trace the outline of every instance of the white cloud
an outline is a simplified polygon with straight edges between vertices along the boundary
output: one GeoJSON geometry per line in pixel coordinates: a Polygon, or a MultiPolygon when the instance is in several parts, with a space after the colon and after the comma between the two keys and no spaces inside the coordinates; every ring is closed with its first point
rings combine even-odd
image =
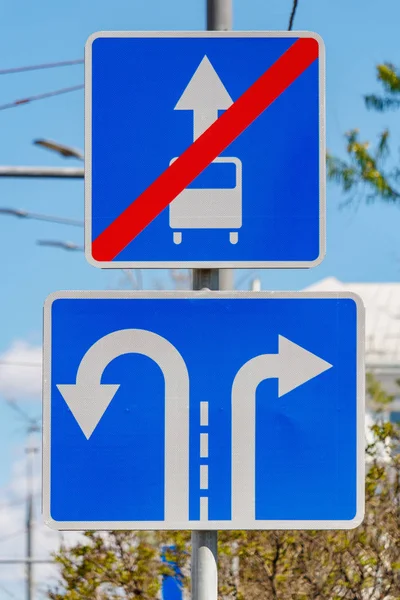
{"type": "Polygon", "coordinates": [[[14,399],[35,399],[40,398],[42,386],[41,376],[42,354],[42,350],[40,346],[34,346],[24,341],[16,340],[12,344],[3,354],[0,354],[0,394],[7,398],[14,399]]]}
{"type": "MultiPolygon", "coordinates": [[[[0,490],[0,559],[23,559],[25,555],[26,538],[27,492],[27,456],[23,447],[18,452],[18,458],[14,463],[8,484],[0,490]]],[[[68,532],[62,533],[52,530],[45,525],[41,516],[41,482],[40,469],[41,457],[39,453],[34,455],[32,486],[34,513],[34,521],[32,533],[33,545],[33,554],[36,559],[52,560],[52,553],[59,548],[61,541],[69,545],[77,542],[82,534],[78,532],[68,532]]],[[[6,598],[8,592],[22,598],[25,582],[25,568],[24,564],[14,565],[0,565],[0,598],[6,598]]],[[[50,562],[46,564],[36,564],[33,568],[35,589],[36,593],[35,598],[45,598],[45,590],[55,585],[58,579],[58,568],[50,562]]],[[[40,448],[40,438],[31,438],[30,447],[40,448]]]]}

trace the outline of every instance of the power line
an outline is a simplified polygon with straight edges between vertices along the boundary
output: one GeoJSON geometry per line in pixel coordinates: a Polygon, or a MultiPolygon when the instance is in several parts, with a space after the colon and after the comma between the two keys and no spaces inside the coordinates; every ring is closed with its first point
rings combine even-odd
{"type": "Polygon", "coordinates": [[[71,92],[80,90],[84,88],[84,84],[76,85],[75,86],[67,87],[33,96],[18,100],[13,102],[0,105],[0,110],[4,110],[15,107],[27,104],[31,102],[44,99],[71,92]]]}
{"type": "Polygon", "coordinates": [[[20,565],[33,564],[31,565],[38,564],[54,564],[56,560],[48,558],[41,559],[31,558],[32,559],[24,558],[8,558],[2,559],[1,557],[0,561],[0,565],[17,565],[22,564],[20,565]]]}
{"type": "MultiPolygon", "coordinates": [[[[11,500],[7,502],[0,503],[0,511],[5,510],[16,507],[16,506],[20,506],[26,503],[26,498],[24,497],[25,498],[20,498],[15,500],[11,500]]],[[[37,492],[34,496],[36,498],[40,498],[41,496],[41,492],[37,492]]]]}
{"type": "Polygon", "coordinates": [[[43,366],[39,363],[30,362],[16,361],[9,361],[0,359],[0,365],[9,366],[33,367],[40,367],[43,366]]]}
{"type": "Polygon", "coordinates": [[[1,584],[0,583],[0,588],[7,596],[13,600],[18,600],[17,596],[11,592],[5,587],[1,584]]]}
{"type": "Polygon", "coordinates": [[[37,244],[41,246],[55,247],[71,251],[84,251],[84,247],[73,242],[68,241],[64,242],[65,241],[51,240],[37,240],[37,244]]]}
{"type": "Polygon", "coordinates": [[[35,213],[20,209],[6,208],[0,207],[0,214],[10,215],[15,217],[45,221],[59,224],[70,225],[74,226],[83,227],[84,225],[83,221],[68,218],[35,213]]]}
{"type": "Polygon", "coordinates": [[[288,30],[289,31],[291,31],[293,27],[295,17],[298,4],[298,0],[293,0],[293,3],[289,21],[288,30]]]}
{"type": "Polygon", "coordinates": [[[45,167],[23,166],[0,166],[0,177],[25,178],[71,178],[75,179],[78,178],[84,179],[84,168],[66,167],[45,167]]]}
{"type": "Polygon", "coordinates": [[[0,537],[0,543],[12,539],[21,535],[25,533],[25,530],[21,530],[14,532],[0,537]]]}
{"type": "Polygon", "coordinates": [[[26,502],[26,499],[24,498],[20,498],[20,499],[13,501],[12,501],[5,503],[0,503],[0,511],[15,507],[16,506],[20,506],[26,502]]]}
{"type": "Polygon", "coordinates": [[[81,64],[85,63],[83,59],[77,59],[75,60],[62,61],[56,62],[39,64],[13,68],[3,69],[0,70],[0,75],[5,75],[24,72],[38,70],[75,65],[81,64]]]}
{"type": "Polygon", "coordinates": [[[38,424],[39,417],[32,417],[20,407],[18,403],[13,399],[9,399],[5,401],[18,415],[24,419],[28,426],[27,433],[32,433],[39,432],[40,428],[38,424]]]}

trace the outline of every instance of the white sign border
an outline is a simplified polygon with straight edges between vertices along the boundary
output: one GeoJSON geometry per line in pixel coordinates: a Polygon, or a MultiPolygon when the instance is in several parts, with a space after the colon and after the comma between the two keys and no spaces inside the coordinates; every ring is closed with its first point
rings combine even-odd
{"type": "Polygon", "coordinates": [[[44,308],[43,377],[43,514],[45,523],[53,529],[61,531],[66,530],[201,530],[287,530],[294,529],[301,530],[311,529],[326,530],[353,529],[362,523],[364,517],[365,497],[365,312],[363,302],[359,296],[350,292],[228,292],[204,290],[200,291],[151,292],[119,291],[64,291],[53,293],[46,299],[44,308]],[[50,428],[51,418],[51,362],[52,304],[57,299],[187,299],[191,300],[204,299],[274,299],[353,299],[357,308],[357,478],[356,486],[357,494],[357,506],[355,518],[348,520],[261,520],[248,522],[216,521],[212,520],[202,521],[186,521],[170,523],[159,521],[89,521],[85,522],[57,521],[51,517],[50,504],[50,480],[51,474],[50,456],[51,434],[50,428]]]}
{"type": "Polygon", "coordinates": [[[317,266],[323,261],[326,253],[326,121],[325,92],[326,85],[325,64],[325,46],[323,40],[317,33],[305,31],[176,31],[159,31],[105,31],[92,34],[88,39],[85,46],[85,171],[84,179],[85,194],[85,256],[90,265],[100,268],[211,268],[309,268],[317,266]],[[95,40],[101,38],[210,38],[252,38],[256,37],[275,38],[311,38],[317,40],[319,47],[319,177],[320,182],[319,189],[320,194],[319,211],[320,216],[319,225],[319,253],[316,259],[308,261],[159,261],[98,261],[92,257],[92,45],[95,40]]]}

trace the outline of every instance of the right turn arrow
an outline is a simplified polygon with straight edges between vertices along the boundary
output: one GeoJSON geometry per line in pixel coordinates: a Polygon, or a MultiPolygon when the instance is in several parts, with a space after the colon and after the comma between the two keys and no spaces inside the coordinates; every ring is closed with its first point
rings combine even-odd
{"type": "Polygon", "coordinates": [[[331,364],[284,337],[279,335],[279,349],[278,354],[266,354],[257,356],[245,363],[238,372],[234,380],[232,390],[232,520],[238,520],[242,523],[253,523],[255,518],[255,422],[256,391],[259,384],[266,379],[278,378],[278,396],[281,397],[331,368],[331,364]]]}

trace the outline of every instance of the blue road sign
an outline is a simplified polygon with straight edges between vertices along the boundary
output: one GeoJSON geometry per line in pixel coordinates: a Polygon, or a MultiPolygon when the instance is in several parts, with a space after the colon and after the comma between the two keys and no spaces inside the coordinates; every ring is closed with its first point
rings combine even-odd
{"type": "Polygon", "coordinates": [[[86,256],[91,264],[102,267],[308,267],[319,264],[325,253],[324,47],[319,37],[311,33],[267,32],[124,32],[94,34],[86,45],[85,240],[86,256]]]}
{"type": "Polygon", "coordinates": [[[363,310],[361,302],[350,294],[195,292],[61,292],[50,296],[45,305],[44,446],[44,510],[47,523],[59,529],[208,529],[350,528],[361,522],[363,513],[363,384],[363,310]]]}
{"type": "Polygon", "coordinates": [[[169,551],[174,550],[173,546],[165,548],[165,552],[162,553],[162,561],[168,564],[172,572],[172,575],[164,575],[162,579],[162,591],[161,589],[162,600],[184,600],[183,595],[182,576],[182,572],[181,570],[174,560],[168,560],[166,555],[169,551]]]}

